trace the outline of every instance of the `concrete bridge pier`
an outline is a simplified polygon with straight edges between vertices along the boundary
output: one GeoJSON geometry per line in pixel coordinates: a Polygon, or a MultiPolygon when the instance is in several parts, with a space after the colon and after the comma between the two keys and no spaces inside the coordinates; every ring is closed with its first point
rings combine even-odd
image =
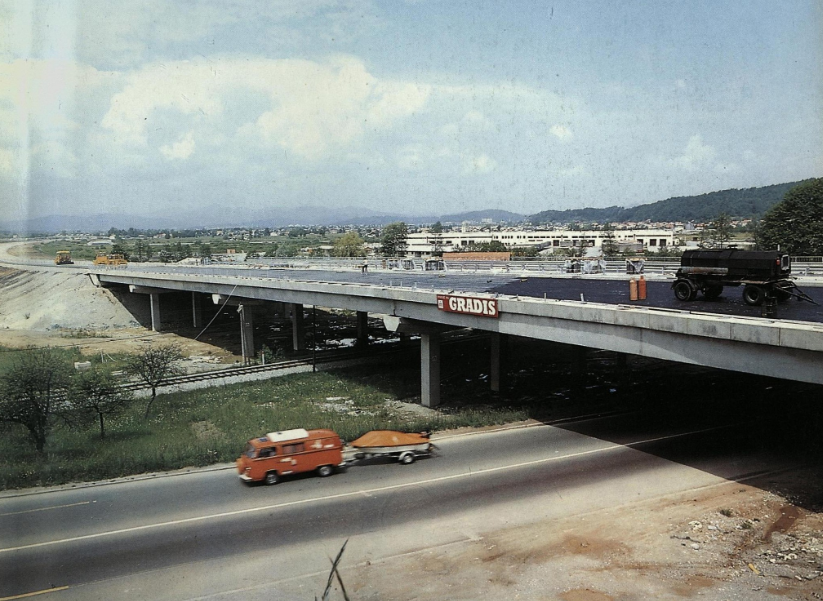
{"type": "Polygon", "coordinates": [[[364,311],[356,311],[357,325],[357,346],[364,346],[368,345],[368,313],[364,311]]]}
{"type": "Polygon", "coordinates": [[[240,316],[241,340],[241,344],[243,359],[245,364],[250,363],[255,357],[253,334],[253,307],[242,304],[240,304],[237,309],[240,316]]]}
{"type": "Polygon", "coordinates": [[[305,350],[306,346],[305,339],[304,314],[303,305],[299,303],[290,303],[290,308],[292,325],[293,343],[293,350],[298,351],[305,350]]]}
{"type": "Polygon", "coordinates": [[[160,332],[162,328],[160,309],[160,295],[170,291],[165,289],[136,285],[129,285],[129,289],[130,293],[145,294],[149,295],[150,304],[151,326],[152,331],[160,332]]]}
{"type": "Polygon", "coordinates": [[[421,333],[421,404],[426,407],[437,407],[440,403],[440,370],[441,356],[440,352],[441,334],[438,332],[430,332],[428,333],[421,333]]]}
{"type": "Polygon", "coordinates": [[[202,327],[202,297],[200,293],[196,292],[191,292],[192,300],[192,315],[193,327],[198,328],[202,327]]]}
{"type": "Polygon", "coordinates": [[[490,387],[493,392],[500,392],[506,387],[505,378],[506,351],[508,346],[508,339],[507,335],[496,332],[491,332],[490,343],[490,387]]]}
{"type": "Polygon", "coordinates": [[[441,355],[441,334],[455,328],[418,320],[391,316],[387,316],[382,319],[387,330],[401,334],[408,334],[415,333],[421,336],[420,356],[421,366],[421,404],[426,407],[435,407],[439,405],[441,400],[440,387],[441,355]]]}
{"type": "Polygon", "coordinates": [[[250,363],[255,357],[253,334],[253,307],[262,305],[264,301],[249,299],[235,298],[227,299],[224,295],[218,294],[212,294],[212,300],[215,305],[224,305],[237,307],[240,318],[241,351],[243,357],[244,363],[250,363]]]}

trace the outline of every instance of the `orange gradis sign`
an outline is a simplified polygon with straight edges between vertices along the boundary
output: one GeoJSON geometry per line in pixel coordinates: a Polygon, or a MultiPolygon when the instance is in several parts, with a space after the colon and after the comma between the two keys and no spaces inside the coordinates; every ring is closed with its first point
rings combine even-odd
{"type": "Polygon", "coordinates": [[[497,299],[450,295],[437,295],[437,301],[438,309],[443,311],[487,317],[499,318],[498,303],[497,299]]]}

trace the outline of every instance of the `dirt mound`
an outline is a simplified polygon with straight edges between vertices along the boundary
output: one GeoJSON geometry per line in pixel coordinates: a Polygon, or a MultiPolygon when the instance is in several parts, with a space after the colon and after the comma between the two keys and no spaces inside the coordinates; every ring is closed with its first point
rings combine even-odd
{"type": "Polygon", "coordinates": [[[87,275],[78,272],[40,271],[24,271],[0,268],[0,328],[7,329],[44,331],[63,328],[70,329],[102,329],[135,327],[139,326],[134,317],[108,290],[94,286],[87,275]]]}

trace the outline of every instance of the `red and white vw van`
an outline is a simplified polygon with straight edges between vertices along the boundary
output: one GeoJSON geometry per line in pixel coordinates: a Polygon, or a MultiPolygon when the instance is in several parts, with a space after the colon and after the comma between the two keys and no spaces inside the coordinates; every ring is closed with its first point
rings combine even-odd
{"type": "Polygon", "coordinates": [[[262,437],[249,440],[243,453],[236,461],[239,477],[246,482],[262,481],[269,485],[277,483],[282,476],[312,471],[323,477],[331,475],[336,467],[344,466],[342,451],[343,444],[340,438],[334,431],[326,429],[308,430],[302,428],[283,431],[269,433],[262,437]]]}

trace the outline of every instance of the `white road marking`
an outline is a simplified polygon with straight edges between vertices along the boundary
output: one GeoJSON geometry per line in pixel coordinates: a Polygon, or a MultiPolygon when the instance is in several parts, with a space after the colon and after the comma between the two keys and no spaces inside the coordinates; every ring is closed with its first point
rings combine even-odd
{"type": "Polygon", "coordinates": [[[69,586],[63,586],[47,589],[21,594],[13,596],[0,598],[0,601],[9,601],[26,598],[62,591],[69,589],[69,586]]]}
{"type": "Polygon", "coordinates": [[[417,481],[342,493],[263,506],[156,523],[49,541],[0,549],[0,553],[6,553],[113,536],[162,528],[214,520],[241,515],[256,513],[326,501],[334,500],[414,487],[526,467],[628,448],[633,446],[691,435],[725,428],[730,426],[714,427],[623,444],[613,444],[595,449],[517,463],[417,481]]]}
{"type": "MultiPolygon", "coordinates": [[[[4,517],[8,516],[52,510],[78,506],[91,504],[97,501],[85,501],[70,504],[55,506],[33,509],[19,511],[0,514],[0,517],[4,517]]],[[[1,598],[0,601],[4,601],[1,598]]]]}

